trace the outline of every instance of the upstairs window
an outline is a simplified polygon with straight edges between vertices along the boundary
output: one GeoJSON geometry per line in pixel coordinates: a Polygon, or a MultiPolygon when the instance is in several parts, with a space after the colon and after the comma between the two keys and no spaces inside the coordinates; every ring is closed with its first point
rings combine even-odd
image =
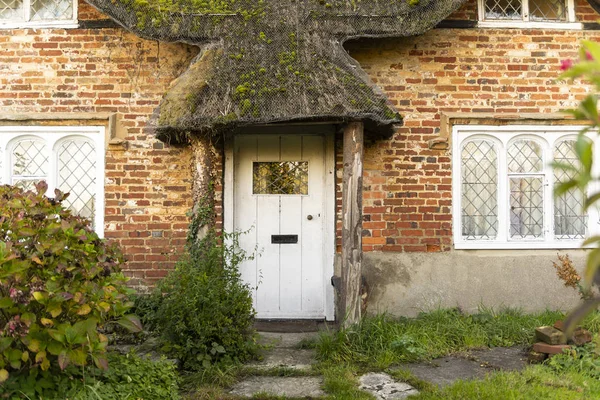
{"type": "Polygon", "coordinates": [[[77,0],[0,0],[0,28],[7,28],[36,27],[77,27],[77,0]]]}
{"type": "MultiPolygon", "coordinates": [[[[578,189],[573,189],[558,198],[554,196],[553,189],[557,184],[568,181],[572,176],[571,171],[553,170],[550,164],[554,161],[578,168],[575,145],[579,127],[521,126],[492,127],[456,126],[454,130],[453,143],[453,212],[454,240],[456,249],[549,248],[577,248],[587,236],[600,233],[600,215],[597,208],[584,211],[584,194],[578,189]]],[[[600,139],[595,144],[595,152],[600,151],[600,139]]],[[[590,193],[596,193],[600,188],[592,187],[590,193]]]]}
{"type": "Polygon", "coordinates": [[[480,26],[499,27],[509,27],[572,28],[580,28],[580,24],[575,23],[574,0],[479,0],[479,14],[480,26]]]}

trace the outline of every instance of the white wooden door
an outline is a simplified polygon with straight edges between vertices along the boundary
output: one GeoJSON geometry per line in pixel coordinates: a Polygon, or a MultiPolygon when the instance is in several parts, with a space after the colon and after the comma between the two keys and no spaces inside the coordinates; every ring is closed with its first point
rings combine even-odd
{"type": "Polygon", "coordinates": [[[257,248],[258,256],[253,260],[246,261],[241,267],[242,278],[254,289],[254,305],[259,319],[293,319],[325,319],[328,309],[333,309],[333,296],[327,293],[333,266],[325,266],[333,259],[329,256],[325,231],[333,229],[332,212],[327,212],[325,186],[331,180],[333,171],[326,171],[326,151],[327,137],[322,135],[281,134],[239,135],[234,140],[234,194],[234,230],[247,232],[240,239],[241,246],[249,252],[257,248]]]}

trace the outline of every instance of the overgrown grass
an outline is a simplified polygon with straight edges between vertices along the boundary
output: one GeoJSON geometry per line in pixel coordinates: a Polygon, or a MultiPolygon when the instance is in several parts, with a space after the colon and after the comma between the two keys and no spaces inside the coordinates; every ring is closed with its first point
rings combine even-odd
{"type": "Polygon", "coordinates": [[[549,400],[596,399],[600,398],[600,380],[575,372],[558,373],[543,365],[536,365],[519,372],[498,372],[488,375],[485,380],[460,381],[449,387],[439,390],[423,391],[418,395],[410,398],[416,400],[463,400],[467,399],[486,400],[511,399],[536,400],[540,399],[549,400]]]}
{"type": "MultiPolygon", "coordinates": [[[[507,309],[496,312],[489,309],[482,309],[479,313],[470,315],[464,314],[454,309],[440,309],[430,312],[421,314],[416,318],[394,318],[388,315],[383,315],[366,318],[358,325],[332,333],[323,334],[316,347],[319,359],[326,362],[355,364],[377,369],[384,369],[396,363],[416,361],[430,359],[465,350],[475,348],[508,346],[528,344],[532,342],[535,328],[542,325],[552,325],[555,321],[564,317],[563,313],[550,311],[529,315],[513,309],[507,309]]],[[[600,325],[600,317],[596,314],[586,320],[584,325],[594,332],[598,332],[600,325]]]]}

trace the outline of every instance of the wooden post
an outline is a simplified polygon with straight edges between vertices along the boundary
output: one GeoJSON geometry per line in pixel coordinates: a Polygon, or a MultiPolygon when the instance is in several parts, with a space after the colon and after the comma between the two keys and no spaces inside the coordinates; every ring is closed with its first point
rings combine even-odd
{"type": "Polygon", "coordinates": [[[341,274],[342,286],[340,296],[340,311],[344,326],[348,326],[359,321],[361,317],[361,299],[360,294],[362,278],[362,199],[363,147],[364,127],[362,122],[352,122],[345,126],[343,134],[343,163],[342,212],[342,263],[341,274]]]}
{"type": "Polygon", "coordinates": [[[192,172],[193,220],[190,228],[196,231],[190,232],[192,237],[198,245],[206,238],[211,228],[214,228],[215,209],[214,186],[216,184],[215,179],[214,163],[216,151],[214,145],[209,137],[197,135],[190,142],[193,155],[192,164],[192,172]]]}

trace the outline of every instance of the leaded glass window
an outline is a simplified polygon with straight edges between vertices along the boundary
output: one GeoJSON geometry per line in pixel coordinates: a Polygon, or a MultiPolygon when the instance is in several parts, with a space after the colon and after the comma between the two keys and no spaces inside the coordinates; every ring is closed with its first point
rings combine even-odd
{"type": "Polygon", "coordinates": [[[76,138],[63,141],[60,145],[57,152],[58,164],[58,176],[57,185],[60,191],[71,193],[65,201],[65,205],[69,207],[74,213],[87,218],[93,218],[95,207],[96,169],[96,152],[93,143],[87,139],[76,138]]]}
{"type": "Polygon", "coordinates": [[[253,193],[256,194],[297,195],[308,195],[308,162],[304,161],[284,161],[280,162],[253,162],[253,193]]]}
{"type": "Polygon", "coordinates": [[[0,20],[23,20],[24,16],[23,9],[23,0],[0,0],[0,20]]]}
{"type": "Polygon", "coordinates": [[[29,25],[42,25],[54,22],[76,21],[76,0],[0,0],[0,26],[12,23],[21,23],[26,26],[29,25]]]}
{"type": "Polygon", "coordinates": [[[568,0],[479,0],[480,16],[484,21],[533,22],[563,22],[574,21],[574,5],[572,1],[568,0]]]}
{"type": "Polygon", "coordinates": [[[11,172],[13,185],[22,187],[25,190],[34,190],[36,183],[46,179],[49,167],[49,161],[46,146],[42,140],[36,139],[26,139],[17,142],[11,152],[12,158],[11,172]]]}
{"type": "MultiPolygon", "coordinates": [[[[585,195],[579,188],[572,188],[563,195],[555,198],[554,209],[554,230],[555,238],[560,240],[577,238],[581,239],[585,237],[588,217],[584,209],[584,203],[585,195]]],[[[569,165],[575,168],[579,168],[579,162],[576,156],[575,149],[575,140],[563,140],[556,144],[554,150],[554,160],[559,163],[569,165]]],[[[555,184],[557,184],[568,181],[574,176],[574,171],[567,170],[556,168],[554,171],[555,184]]]]}
{"type": "Polygon", "coordinates": [[[492,239],[496,237],[498,225],[498,208],[497,199],[498,182],[497,151],[494,143],[486,140],[473,140],[463,146],[461,158],[462,188],[462,235],[466,240],[479,239],[492,239]]]}
{"type": "Polygon", "coordinates": [[[508,165],[510,198],[509,202],[510,210],[510,238],[538,238],[543,237],[544,231],[543,221],[544,213],[543,207],[544,199],[544,178],[543,174],[544,162],[542,145],[532,140],[515,140],[508,148],[508,165]]]}
{"type": "Polygon", "coordinates": [[[522,0],[485,0],[485,15],[486,19],[505,20],[518,20],[522,19],[522,0]]]}
{"type": "Polygon", "coordinates": [[[67,207],[75,214],[90,219],[95,230],[102,236],[104,214],[104,188],[103,184],[104,162],[102,150],[104,146],[104,128],[88,126],[82,127],[50,126],[0,126],[0,182],[18,186],[27,191],[35,191],[35,185],[44,180],[48,186],[46,195],[52,197],[55,189],[69,194],[62,204],[67,207]]]}
{"type": "MultiPolygon", "coordinates": [[[[569,248],[578,248],[586,237],[600,234],[600,207],[584,210],[584,202],[589,193],[583,193],[577,188],[555,198],[553,189],[557,184],[570,180],[579,166],[575,150],[575,137],[583,127],[529,125],[511,126],[490,126],[458,125],[453,128],[453,232],[456,249],[569,248]],[[566,170],[553,168],[553,161],[573,167],[566,170]]],[[[600,153],[600,140],[593,140],[594,151],[600,153]]],[[[600,191],[599,187],[593,187],[589,190],[594,193],[600,191]]],[[[596,138],[595,132],[590,137],[596,138]]]]}

